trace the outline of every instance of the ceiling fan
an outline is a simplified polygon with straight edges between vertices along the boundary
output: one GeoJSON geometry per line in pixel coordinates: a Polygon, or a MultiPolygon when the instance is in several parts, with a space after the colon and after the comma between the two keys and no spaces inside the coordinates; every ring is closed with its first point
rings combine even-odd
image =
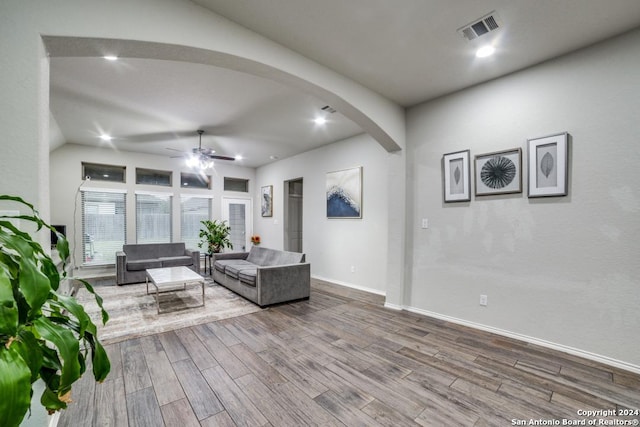
{"type": "Polygon", "coordinates": [[[206,169],[212,167],[214,159],[220,160],[235,161],[234,157],[215,154],[215,150],[208,148],[202,148],[202,136],[205,130],[197,130],[199,137],[199,144],[197,148],[195,147],[189,152],[183,152],[183,151],[171,148],[167,148],[168,150],[177,151],[184,153],[180,156],[174,156],[177,157],[185,157],[187,160],[187,164],[192,167],[198,167],[201,169],[206,169]]]}

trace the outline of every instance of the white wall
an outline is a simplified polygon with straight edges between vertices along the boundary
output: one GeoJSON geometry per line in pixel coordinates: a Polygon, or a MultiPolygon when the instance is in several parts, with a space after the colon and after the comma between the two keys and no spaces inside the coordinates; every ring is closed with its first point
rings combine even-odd
{"type": "Polygon", "coordinates": [[[405,293],[405,305],[417,310],[552,343],[590,353],[640,369],[640,340],[636,338],[640,320],[640,160],[640,84],[640,30],[627,35],[482,85],[413,108],[408,111],[408,207],[407,232],[410,276],[405,293]],[[474,155],[516,147],[522,147],[525,165],[524,194],[472,198],[471,203],[443,204],[441,159],[444,153],[467,149],[474,155]],[[526,195],[526,140],[568,130],[572,137],[569,196],[556,198],[528,199],[526,195]],[[479,306],[479,294],[488,294],[488,307],[479,306]],[[429,218],[430,229],[419,229],[420,218],[429,218]]]}
{"type": "Polygon", "coordinates": [[[262,186],[273,185],[274,191],[273,217],[262,218],[257,205],[255,210],[254,231],[261,236],[263,246],[280,249],[284,247],[283,206],[284,181],[303,178],[303,250],[311,266],[312,276],[358,288],[366,289],[378,293],[384,293],[386,289],[388,209],[387,178],[389,158],[394,155],[388,153],[368,135],[361,135],[264,166],[257,169],[254,200],[260,200],[259,193],[262,186]],[[363,215],[361,219],[326,219],[326,172],[363,166],[363,215]],[[350,272],[353,265],[355,272],[350,272]]]}
{"type": "Polygon", "coordinates": [[[50,175],[51,213],[52,224],[66,224],[70,242],[75,242],[77,255],[81,253],[81,240],[75,238],[81,236],[81,207],[78,189],[82,183],[82,188],[104,188],[127,190],[127,241],[133,244],[136,240],[135,220],[135,191],[148,191],[173,194],[173,241],[180,241],[180,194],[196,194],[212,197],[212,214],[214,219],[220,219],[222,215],[222,197],[250,198],[254,192],[255,169],[238,166],[220,161],[216,162],[215,170],[209,173],[212,179],[211,190],[180,188],[180,172],[192,172],[184,164],[183,160],[164,156],[127,152],[119,152],[105,148],[95,148],[74,144],[66,144],[51,153],[50,175]],[[126,184],[102,181],[88,181],[83,184],[82,177],[82,162],[126,166],[126,184]],[[173,172],[172,187],[135,184],[135,168],[155,169],[173,172]],[[223,177],[249,179],[249,193],[231,192],[223,192],[223,177]],[[75,216],[75,231],[73,226],[75,216]]]}

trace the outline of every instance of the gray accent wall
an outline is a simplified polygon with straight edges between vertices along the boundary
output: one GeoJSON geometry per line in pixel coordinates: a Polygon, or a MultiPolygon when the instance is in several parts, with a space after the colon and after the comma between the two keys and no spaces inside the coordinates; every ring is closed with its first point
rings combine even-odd
{"type": "Polygon", "coordinates": [[[640,318],[640,31],[636,31],[515,74],[408,109],[407,116],[407,283],[404,290],[404,305],[414,310],[550,344],[568,350],[596,354],[624,366],[640,369],[640,342],[637,338],[640,318]],[[523,149],[524,171],[526,175],[526,139],[567,131],[571,135],[569,193],[567,197],[527,199],[527,179],[523,176],[523,194],[472,198],[470,203],[443,203],[441,158],[444,153],[468,149],[474,155],[518,147],[523,149]],[[488,296],[488,306],[479,306],[480,294],[488,296]],[[421,218],[428,218],[429,229],[421,229],[421,218]]]}

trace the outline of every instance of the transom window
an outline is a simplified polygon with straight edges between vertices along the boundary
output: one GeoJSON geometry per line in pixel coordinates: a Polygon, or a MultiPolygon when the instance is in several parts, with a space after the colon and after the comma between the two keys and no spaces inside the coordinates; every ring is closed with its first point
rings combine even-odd
{"type": "Polygon", "coordinates": [[[203,174],[189,173],[181,173],[181,187],[186,188],[210,189],[211,177],[203,174]]]}
{"type": "Polygon", "coordinates": [[[136,184],[156,185],[163,186],[172,186],[172,172],[170,171],[154,170],[150,169],[136,168],[136,184]]]}
{"type": "Polygon", "coordinates": [[[100,164],[82,162],[82,179],[87,179],[99,181],[107,181],[124,183],[126,180],[126,166],[120,166],[100,164]]]}
{"type": "Polygon", "coordinates": [[[236,178],[224,177],[224,191],[247,192],[249,191],[249,180],[247,179],[236,178]]]}

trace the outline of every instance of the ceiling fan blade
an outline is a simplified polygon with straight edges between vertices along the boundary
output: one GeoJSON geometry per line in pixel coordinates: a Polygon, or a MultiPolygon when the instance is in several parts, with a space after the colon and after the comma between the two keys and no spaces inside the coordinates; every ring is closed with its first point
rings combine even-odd
{"type": "Polygon", "coordinates": [[[215,155],[211,154],[213,155],[208,155],[209,158],[221,160],[235,161],[235,159],[234,157],[219,155],[215,155]]]}
{"type": "Polygon", "coordinates": [[[204,130],[198,130],[197,132],[199,136],[198,141],[199,139],[198,147],[191,148],[191,151],[184,151],[172,148],[164,147],[168,150],[174,151],[182,153],[182,156],[175,156],[171,158],[183,157],[187,158],[195,156],[201,158],[201,159],[206,158],[229,161],[236,161],[235,157],[233,157],[222,155],[216,155],[214,149],[207,147],[202,147],[202,135],[204,132],[204,130]]]}

